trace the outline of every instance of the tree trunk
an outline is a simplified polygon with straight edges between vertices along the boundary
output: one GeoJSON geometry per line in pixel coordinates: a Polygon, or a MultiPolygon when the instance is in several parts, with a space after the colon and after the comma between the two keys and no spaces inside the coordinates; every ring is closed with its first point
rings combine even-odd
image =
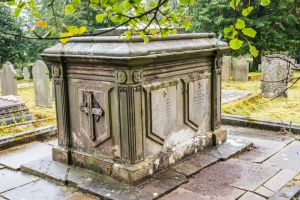
{"type": "Polygon", "coordinates": [[[253,57],[253,63],[252,70],[253,72],[257,72],[258,70],[258,65],[262,63],[261,62],[262,57],[261,59],[262,55],[261,50],[259,50],[259,53],[257,57],[253,57]]]}

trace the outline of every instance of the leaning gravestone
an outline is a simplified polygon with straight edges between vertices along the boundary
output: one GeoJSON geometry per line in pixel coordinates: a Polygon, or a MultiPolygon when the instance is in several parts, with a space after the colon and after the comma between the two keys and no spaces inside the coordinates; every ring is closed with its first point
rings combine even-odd
{"type": "Polygon", "coordinates": [[[16,73],[11,63],[10,62],[6,62],[3,66],[1,76],[1,86],[2,96],[11,95],[17,95],[17,82],[16,73]]]}
{"type": "Polygon", "coordinates": [[[249,64],[244,58],[239,58],[241,59],[235,59],[233,63],[233,68],[232,77],[233,81],[248,81],[249,64]]]}
{"type": "Polygon", "coordinates": [[[49,71],[47,67],[44,62],[43,62],[39,60],[35,62],[32,68],[32,71],[34,84],[35,98],[35,102],[36,106],[45,107],[52,107],[50,90],[49,73],[49,71]]]}
{"type": "Polygon", "coordinates": [[[282,55],[271,55],[263,57],[262,62],[262,80],[261,84],[262,96],[268,98],[272,98],[280,96],[288,97],[288,83],[289,79],[293,76],[292,65],[289,64],[289,59],[286,57],[282,55]]]}
{"type": "Polygon", "coordinates": [[[225,56],[223,57],[222,72],[222,81],[229,81],[230,79],[231,60],[231,56],[225,56]]]}
{"type": "MultiPolygon", "coordinates": [[[[109,175],[119,180],[132,184],[136,184],[155,173],[167,168],[184,158],[208,146],[220,144],[226,140],[226,131],[221,126],[221,80],[222,54],[230,49],[227,44],[216,39],[214,34],[207,33],[189,34],[184,33],[183,29],[178,29],[176,34],[160,39],[153,39],[146,44],[140,36],[135,36],[129,40],[124,37],[119,37],[126,29],[120,28],[100,36],[81,38],[72,38],[70,42],[64,45],[58,44],[44,51],[41,55],[44,59],[52,63],[57,120],[58,140],[59,146],[53,148],[53,159],[66,164],[70,163],[109,175]],[[217,42],[223,48],[214,48],[217,42]]],[[[105,30],[96,30],[96,34],[105,30]]]]}
{"type": "Polygon", "coordinates": [[[29,80],[29,72],[27,67],[24,67],[23,70],[23,74],[24,80],[29,80]]]}

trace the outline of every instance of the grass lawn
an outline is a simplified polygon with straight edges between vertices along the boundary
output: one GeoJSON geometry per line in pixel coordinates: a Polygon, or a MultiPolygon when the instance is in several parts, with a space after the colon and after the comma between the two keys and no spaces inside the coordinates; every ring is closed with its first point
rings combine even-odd
{"type": "MultiPolygon", "coordinates": [[[[300,124],[300,81],[298,81],[293,87],[288,90],[288,98],[284,98],[282,97],[274,99],[263,98],[259,98],[253,101],[240,101],[229,103],[222,104],[222,113],[229,114],[245,116],[264,119],[269,119],[286,122],[291,122],[294,124],[300,124]]],[[[254,80],[256,81],[242,82],[233,82],[231,81],[222,83],[222,89],[231,90],[243,90],[260,93],[260,80],[254,80]]],[[[295,78],[300,76],[300,72],[294,74],[295,78]]]]}

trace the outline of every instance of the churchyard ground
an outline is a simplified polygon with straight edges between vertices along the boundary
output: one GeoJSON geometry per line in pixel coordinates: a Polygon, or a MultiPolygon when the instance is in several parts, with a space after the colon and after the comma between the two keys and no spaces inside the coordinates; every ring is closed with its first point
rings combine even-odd
{"type": "MultiPolygon", "coordinates": [[[[288,98],[279,97],[274,99],[270,98],[271,99],[261,97],[255,98],[251,100],[241,100],[223,104],[222,107],[222,113],[227,114],[231,114],[236,115],[253,117],[254,118],[269,119],[286,122],[291,122],[294,124],[300,124],[300,82],[297,82],[293,87],[289,88],[288,93],[288,98]]],[[[229,90],[243,90],[252,92],[254,96],[259,94],[261,90],[259,85],[261,84],[260,79],[246,82],[236,82],[230,81],[226,82],[222,82],[222,89],[229,90]]],[[[250,76],[257,77],[258,73],[250,73],[249,77],[250,76]]],[[[300,77],[300,72],[296,72],[293,77],[300,77]]]]}

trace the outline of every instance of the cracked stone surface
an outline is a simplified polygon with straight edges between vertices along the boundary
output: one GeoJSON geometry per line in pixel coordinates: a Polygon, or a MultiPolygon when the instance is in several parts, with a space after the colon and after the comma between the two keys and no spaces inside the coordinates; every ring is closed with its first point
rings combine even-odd
{"type": "Polygon", "coordinates": [[[23,171],[32,174],[40,176],[44,178],[48,178],[53,180],[62,184],[65,184],[67,179],[66,180],[67,172],[69,166],[63,164],[52,160],[52,157],[46,157],[29,163],[21,166],[22,170],[23,171]]]}
{"type": "Polygon", "coordinates": [[[252,146],[252,142],[240,139],[234,136],[228,136],[228,137],[225,143],[221,145],[211,147],[203,151],[203,154],[216,158],[223,161],[228,159],[240,153],[245,150],[246,147],[252,146]]]}
{"type": "Polygon", "coordinates": [[[217,162],[218,160],[219,159],[203,154],[197,154],[193,156],[178,164],[171,168],[174,170],[189,177],[190,176],[204,168],[213,164],[217,162]]]}
{"type": "Polygon", "coordinates": [[[50,181],[44,180],[38,180],[40,181],[33,182],[29,184],[14,189],[1,194],[4,197],[8,199],[42,199],[55,200],[67,198],[76,192],[76,188],[70,187],[60,186],[50,181]]]}
{"type": "Polygon", "coordinates": [[[15,171],[7,169],[1,169],[0,172],[0,194],[8,190],[19,187],[40,179],[39,177],[34,176],[23,173],[19,171],[15,171]]]}
{"type": "Polygon", "coordinates": [[[265,183],[264,184],[263,186],[268,189],[274,192],[276,192],[280,190],[283,187],[292,179],[297,175],[297,171],[289,170],[282,170],[273,177],[265,183]]]}
{"type": "Polygon", "coordinates": [[[275,155],[266,161],[265,164],[267,164],[271,166],[280,167],[278,168],[285,169],[294,170],[298,172],[300,172],[300,148],[300,141],[295,141],[293,142],[285,148],[280,151],[275,155]]]}
{"type": "Polygon", "coordinates": [[[38,142],[34,142],[24,145],[23,145],[8,149],[9,150],[0,151],[0,164],[1,164],[15,170],[18,170],[22,164],[26,164],[28,163],[47,156],[51,156],[52,148],[51,146],[38,142]]]}
{"type": "Polygon", "coordinates": [[[250,192],[246,192],[243,196],[238,199],[241,200],[251,200],[249,199],[254,200],[263,200],[267,199],[263,197],[254,193],[250,192]]]}
{"type": "Polygon", "coordinates": [[[276,193],[268,189],[263,186],[260,186],[256,191],[255,189],[255,193],[256,193],[266,198],[268,198],[274,195],[276,193]]]}

